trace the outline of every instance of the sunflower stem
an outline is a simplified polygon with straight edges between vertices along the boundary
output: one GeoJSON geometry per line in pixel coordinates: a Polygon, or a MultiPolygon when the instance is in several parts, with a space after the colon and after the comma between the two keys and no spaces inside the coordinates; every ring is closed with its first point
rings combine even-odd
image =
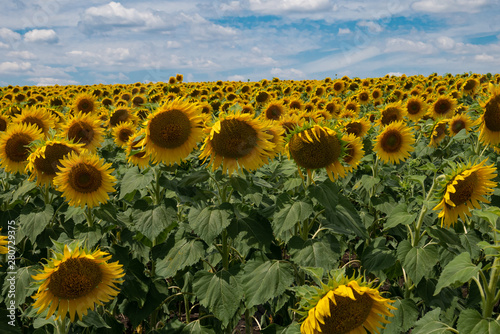
{"type": "Polygon", "coordinates": [[[157,165],[155,169],[154,167],[155,182],[154,187],[154,192],[155,196],[154,201],[154,205],[159,205],[161,202],[161,188],[160,183],[161,171],[159,167],[157,165]]]}
{"type": "Polygon", "coordinates": [[[228,237],[228,233],[226,229],[225,228],[222,232],[222,257],[223,269],[228,270],[229,264],[229,256],[228,237]]]}
{"type": "Polygon", "coordinates": [[[484,288],[485,292],[485,298],[486,300],[483,306],[483,318],[487,319],[491,317],[493,313],[494,304],[498,301],[498,297],[496,293],[496,289],[499,277],[498,272],[498,266],[500,265],[499,260],[497,256],[494,261],[492,266],[492,270],[490,276],[490,280],[488,286],[484,288]]]}
{"type": "Polygon", "coordinates": [[[252,326],[252,318],[248,309],[246,310],[245,311],[245,333],[247,334],[251,334],[253,333],[252,326]]]}
{"type": "Polygon", "coordinates": [[[186,294],[183,295],[185,309],[186,317],[186,323],[189,324],[190,322],[190,310],[188,298],[186,294]]]}
{"type": "Polygon", "coordinates": [[[424,202],[422,203],[422,207],[416,224],[415,226],[414,235],[412,246],[415,247],[417,246],[420,240],[423,235],[420,232],[423,222],[423,220],[428,209],[427,208],[427,203],[431,197],[433,193],[436,183],[436,178],[434,175],[433,182],[431,186],[431,187],[426,195],[424,202]]]}
{"type": "Polygon", "coordinates": [[[59,317],[59,319],[55,321],[56,325],[56,333],[59,334],[66,334],[68,331],[69,324],[67,320],[68,320],[67,318],[59,317]]]}
{"type": "Polygon", "coordinates": [[[93,227],[93,217],[92,212],[90,207],[86,206],[85,213],[86,218],[89,229],[93,227]]]}

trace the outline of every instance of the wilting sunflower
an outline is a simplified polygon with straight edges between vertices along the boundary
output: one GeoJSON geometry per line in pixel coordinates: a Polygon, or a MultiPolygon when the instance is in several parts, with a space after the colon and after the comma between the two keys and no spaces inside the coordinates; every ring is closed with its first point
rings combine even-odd
{"type": "Polygon", "coordinates": [[[500,144],[500,86],[496,86],[490,84],[488,88],[491,95],[486,102],[480,102],[480,106],[484,109],[483,113],[478,120],[480,127],[479,126],[480,133],[479,138],[481,142],[487,145],[491,145],[495,146],[500,144]]]}
{"type": "Polygon", "coordinates": [[[112,132],[114,139],[116,145],[122,147],[126,147],[128,141],[131,135],[132,136],[136,131],[136,127],[133,122],[122,122],[112,129],[112,132]]]}
{"type": "Polygon", "coordinates": [[[465,222],[466,216],[471,216],[470,210],[474,208],[480,209],[480,202],[490,203],[484,196],[491,194],[498,183],[490,180],[496,177],[496,169],[493,164],[486,166],[487,158],[481,162],[477,164],[472,162],[458,164],[452,171],[448,172],[446,178],[442,184],[442,188],[438,194],[439,204],[434,207],[433,210],[441,210],[438,216],[441,220],[441,226],[448,227],[454,225],[458,220],[459,215],[465,222]]]}
{"type": "Polygon", "coordinates": [[[268,125],[248,114],[233,113],[235,114],[225,114],[219,115],[219,120],[210,128],[206,130],[209,134],[205,139],[199,158],[205,161],[210,155],[211,159],[212,170],[216,169],[222,164],[222,171],[230,175],[238,170],[238,165],[242,168],[249,170],[255,170],[265,164],[272,153],[275,145],[272,141],[273,136],[265,131],[269,129],[268,125]]]}
{"type": "Polygon", "coordinates": [[[339,134],[335,131],[327,127],[318,125],[306,126],[293,131],[289,141],[286,146],[286,151],[289,158],[292,157],[298,166],[301,177],[300,167],[306,168],[309,177],[311,177],[311,170],[325,168],[330,179],[333,181],[340,177],[345,177],[345,170],[341,163],[344,156],[344,150],[345,144],[341,139],[339,134]]]}
{"type": "Polygon", "coordinates": [[[415,139],[410,128],[402,121],[395,121],[383,128],[382,132],[376,137],[375,141],[374,150],[379,158],[385,163],[389,162],[397,164],[410,156],[410,152],[415,151],[413,146],[415,139]]]}
{"type": "Polygon", "coordinates": [[[55,121],[51,113],[45,108],[39,108],[32,106],[33,107],[24,108],[19,116],[18,114],[13,120],[12,119],[13,123],[19,123],[30,124],[34,125],[42,131],[46,137],[50,129],[55,127],[55,121]]]}
{"type": "Polygon", "coordinates": [[[387,105],[385,107],[381,112],[379,119],[377,120],[377,124],[384,127],[385,126],[389,125],[390,123],[398,121],[402,121],[405,115],[406,115],[406,111],[403,108],[400,102],[395,102],[387,105]]]}
{"type": "Polygon", "coordinates": [[[389,311],[397,309],[389,304],[394,302],[381,296],[377,288],[373,288],[373,283],[364,282],[362,278],[348,278],[341,272],[334,278],[330,278],[329,282],[319,287],[307,287],[302,291],[308,291],[302,295],[299,291],[300,303],[300,308],[297,312],[305,318],[301,325],[301,334],[345,334],[349,333],[353,334],[379,333],[379,329],[383,328],[384,324],[391,323],[385,318],[395,316],[389,311]]]}
{"type": "Polygon", "coordinates": [[[90,94],[86,93],[82,93],[75,96],[75,97],[72,104],[72,112],[75,114],[80,113],[87,114],[91,114],[97,111],[98,109],[98,104],[94,96],[90,94]]]}
{"type": "Polygon", "coordinates": [[[463,129],[465,129],[467,133],[468,132],[469,132],[472,125],[473,125],[473,121],[471,120],[467,114],[457,114],[449,120],[448,119],[449,132],[450,136],[453,136],[457,134],[463,129]]]}
{"type": "Polygon", "coordinates": [[[342,137],[342,141],[346,142],[345,149],[345,155],[343,160],[348,166],[344,168],[347,174],[357,168],[360,162],[364,155],[363,144],[360,137],[353,134],[347,134],[342,137]]]}
{"type": "Polygon", "coordinates": [[[80,319],[87,314],[89,309],[94,309],[95,305],[103,305],[116,297],[119,293],[119,288],[115,285],[124,282],[120,278],[125,275],[121,266],[118,262],[108,263],[111,257],[109,253],[98,250],[91,252],[77,247],[72,250],[65,244],[63,252],[55,254],[38,274],[32,276],[40,285],[34,297],[35,301],[33,307],[38,309],[38,314],[48,309],[46,320],[57,311],[56,319],[64,319],[68,312],[72,323],[75,319],[75,313],[80,319]]]}
{"type": "Polygon", "coordinates": [[[43,139],[43,135],[40,129],[35,125],[23,123],[19,123],[10,125],[5,132],[0,132],[0,167],[4,167],[6,172],[15,173],[17,172],[22,173],[25,169],[28,162],[28,157],[30,153],[28,145],[34,141],[43,139]]]}
{"type": "MultiPolygon", "coordinates": [[[[8,244],[8,237],[6,236],[0,235],[0,254],[7,254],[8,252],[8,247],[5,246],[8,244]]],[[[2,229],[3,228],[0,228],[0,233],[2,229]]]]}
{"type": "Polygon", "coordinates": [[[430,108],[431,115],[435,119],[439,119],[448,118],[452,116],[456,107],[458,103],[456,99],[455,99],[450,96],[439,96],[435,101],[430,108]]]}
{"type": "Polygon", "coordinates": [[[107,163],[97,155],[85,150],[79,156],[76,152],[72,152],[60,160],[61,166],[59,171],[53,181],[56,190],[60,191],[71,206],[78,206],[84,208],[86,204],[90,208],[97,206],[108,201],[109,197],[108,193],[116,190],[112,187],[116,181],[115,177],[110,174],[113,170],[110,163],[107,163]]]}
{"type": "Polygon", "coordinates": [[[203,127],[204,119],[197,103],[189,103],[178,98],[165,104],[147,117],[149,120],[145,121],[146,133],[143,144],[147,154],[152,156],[154,163],[162,162],[168,165],[178,162],[179,163],[188,156],[202,139],[203,135],[203,127]]]}
{"type": "Polygon", "coordinates": [[[57,172],[59,172],[61,165],[60,160],[72,152],[80,153],[82,149],[83,144],[75,144],[60,138],[56,138],[50,140],[37,143],[32,149],[32,153],[29,155],[26,170],[30,172],[29,180],[32,181],[36,178],[37,185],[50,185],[57,172]]]}
{"type": "Polygon", "coordinates": [[[70,140],[76,143],[80,143],[84,144],[84,148],[93,151],[100,146],[103,140],[104,131],[101,126],[101,120],[90,114],[77,113],[76,115],[70,116],[69,120],[62,127],[62,133],[70,140]]]}
{"type": "Polygon", "coordinates": [[[145,131],[142,129],[130,137],[127,143],[126,148],[126,153],[128,158],[128,162],[132,163],[140,168],[144,168],[149,166],[150,160],[150,155],[146,154],[145,149],[141,144],[145,135],[145,131]]]}
{"type": "Polygon", "coordinates": [[[370,128],[371,125],[369,121],[365,118],[361,118],[359,119],[351,120],[343,124],[342,124],[347,134],[352,134],[356,136],[361,138],[365,136],[368,132],[370,128]]]}
{"type": "Polygon", "coordinates": [[[431,131],[431,134],[429,146],[433,147],[437,147],[442,140],[446,137],[447,130],[448,120],[442,120],[435,123],[431,131]]]}
{"type": "Polygon", "coordinates": [[[406,110],[406,114],[409,119],[415,122],[419,121],[426,113],[428,109],[428,105],[426,103],[422,98],[418,96],[414,96],[405,101],[404,104],[406,110]]]}

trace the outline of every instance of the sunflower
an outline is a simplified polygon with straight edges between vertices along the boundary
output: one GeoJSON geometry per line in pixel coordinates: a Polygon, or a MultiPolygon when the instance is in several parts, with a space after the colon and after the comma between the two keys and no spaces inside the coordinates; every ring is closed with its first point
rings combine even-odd
{"type": "Polygon", "coordinates": [[[147,154],[152,156],[154,163],[161,162],[170,165],[175,162],[179,163],[188,156],[202,139],[203,135],[203,125],[204,119],[198,104],[177,99],[166,103],[149,116],[145,122],[146,128],[146,135],[143,143],[147,154]]]}
{"type": "Polygon", "coordinates": [[[381,126],[386,126],[393,122],[400,121],[402,121],[406,113],[402,106],[400,102],[395,102],[385,106],[385,107],[382,111],[378,120],[377,119],[377,124],[381,126]]]}
{"type": "Polygon", "coordinates": [[[261,116],[263,119],[272,120],[279,120],[285,113],[286,112],[285,107],[283,101],[271,100],[273,101],[268,102],[262,109],[261,116]]]}
{"type": "Polygon", "coordinates": [[[357,115],[360,109],[360,105],[357,101],[353,99],[350,99],[346,101],[344,105],[344,111],[350,111],[352,115],[357,115]]]}
{"type": "Polygon", "coordinates": [[[333,90],[335,94],[339,94],[343,93],[346,89],[346,85],[344,81],[342,80],[336,80],[333,85],[333,90]]]}
{"type": "Polygon", "coordinates": [[[292,134],[286,147],[286,151],[289,158],[293,158],[297,165],[300,173],[300,167],[306,168],[309,178],[311,175],[311,170],[316,169],[325,168],[330,179],[333,181],[340,177],[345,177],[345,170],[341,163],[344,156],[344,150],[345,144],[341,139],[338,133],[328,127],[317,125],[309,126],[295,130],[292,134]]]}
{"type": "Polygon", "coordinates": [[[95,305],[103,305],[118,295],[120,289],[115,285],[124,281],[119,279],[125,275],[121,266],[118,262],[108,263],[111,257],[109,253],[98,250],[91,252],[77,247],[72,250],[64,244],[64,251],[55,254],[38,274],[32,276],[40,285],[34,297],[35,301],[33,307],[38,309],[38,314],[48,309],[46,320],[57,311],[56,319],[64,319],[68,312],[72,323],[75,319],[75,313],[80,319],[87,314],[89,309],[94,309],[95,305]]]}
{"type": "Polygon", "coordinates": [[[431,115],[436,119],[448,118],[452,116],[457,105],[457,100],[449,96],[439,96],[435,101],[430,108],[431,115]]]}
{"type": "Polygon", "coordinates": [[[0,132],[4,132],[7,128],[10,122],[10,119],[8,115],[1,113],[0,114],[0,132]]]}
{"type": "Polygon", "coordinates": [[[304,106],[303,100],[299,98],[301,97],[296,97],[292,99],[291,99],[288,105],[288,108],[291,110],[295,110],[299,111],[303,110],[304,106]]]}
{"type": "Polygon", "coordinates": [[[365,90],[361,90],[357,95],[357,97],[359,104],[363,105],[367,105],[370,101],[371,95],[370,97],[370,93],[368,90],[364,89],[365,90]]]}
{"type": "Polygon", "coordinates": [[[62,193],[71,206],[78,206],[84,208],[86,204],[90,208],[97,206],[108,201],[109,197],[108,193],[116,190],[112,187],[116,181],[115,177],[110,174],[113,170],[110,163],[107,163],[97,155],[85,150],[79,155],[73,151],[60,161],[61,166],[59,171],[53,181],[55,188],[62,193]]]}
{"type": "Polygon", "coordinates": [[[205,161],[210,155],[211,159],[212,171],[222,165],[223,172],[230,175],[234,172],[238,170],[238,165],[242,168],[249,170],[255,170],[263,165],[273,153],[275,145],[272,141],[273,136],[265,131],[270,128],[266,124],[248,114],[235,113],[233,114],[225,114],[219,115],[219,119],[211,128],[206,130],[209,134],[205,139],[199,158],[205,161]]]}
{"type": "Polygon", "coordinates": [[[86,93],[82,93],[75,96],[75,97],[72,104],[72,112],[76,114],[79,113],[87,114],[91,114],[95,112],[98,108],[98,104],[93,95],[86,93]]]}
{"type": "Polygon", "coordinates": [[[130,136],[125,149],[128,158],[127,160],[134,165],[138,166],[140,168],[145,168],[149,166],[150,160],[150,155],[146,154],[144,147],[141,144],[145,136],[145,132],[143,129],[130,136]]]}
{"type": "Polygon", "coordinates": [[[358,167],[360,161],[364,155],[363,144],[360,137],[353,134],[347,134],[342,137],[342,141],[346,142],[345,151],[345,155],[343,159],[344,163],[345,163],[349,166],[345,168],[346,173],[351,172],[358,167]]]}
{"type": "Polygon", "coordinates": [[[36,178],[37,185],[51,185],[53,179],[59,171],[61,166],[60,160],[72,152],[80,153],[82,149],[83,144],[76,144],[57,138],[41,142],[40,142],[33,147],[31,153],[28,158],[28,163],[25,170],[30,172],[29,180],[32,181],[36,178]]]}
{"type": "Polygon", "coordinates": [[[348,134],[352,134],[356,136],[361,138],[365,136],[368,132],[370,128],[370,122],[365,118],[361,118],[359,119],[351,120],[344,124],[343,125],[346,133],[348,134]]]}
{"type": "Polygon", "coordinates": [[[410,156],[410,152],[414,151],[413,145],[415,140],[410,128],[402,121],[395,121],[383,128],[382,132],[376,137],[375,141],[374,150],[379,158],[384,162],[389,162],[397,164],[410,156]]]}
{"type": "Polygon", "coordinates": [[[448,119],[449,131],[449,136],[453,136],[457,134],[463,129],[465,129],[467,133],[468,132],[469,132],[472,125],[473,125],[473,121],[470,119],[468,115],[464,114],[457,114],[449,120],[448,119]]]}
{"type": "Polygon", "coordinates": [[[293,131],[296,128],[302,125],[305,122],[296,114],[287,114],[277,122],[283,127],[284,131],[285,129],[285,134],[287,135],[293,131]]]}
{"type": "Polygon", "coordinates": [[[490,180],[496,177],[496,169],[493,164],[486,166],[487,158],[481,162],[477,164],[470,161],[467,163],[458,164],[451,172],[447,173],[446,179],[442,182],[442,188],[438,195],[439,204],[434,207],[433,210],[441,210],[438,217],[441,218],[441,226],[448,227],[454,225],[458,220],[459,215],[464,221],[466,215],[471,216],[470,209],[480,209],[480,202],[490,203],[484,196],[491,194],[498,183],[490,180]]]}
{"type": "Polygon", "coordinates": [[[266,133],[271,135],[272,136],[271,141],[274,145],[272,152],[269,157],[271,159],[278,154],[283,153],[285,145],[285,129],[276,121],[268,121],[267,128],[266,133]]]}
{"type": "Polygon", "coordinates": [[[301,325],[301,333],[306,334],[345,334],[349,333],[362,334],[367,332],[374,333],[379,333],[379,328],[383,328],[384,324],[391,323],[385,318],[395,316],[389,311],[397,309],[389,304],[394,302],[381,296],[377,288],[373,288],[373,283],[366,282],[360,277],[347,278],[341,270],[334,278],[330,278],[327,284],[322,283],[322,287],[306,287],[302,290],[307,293],[299,293],[300,301],[300,308],[297,312],[305,318],[301,325]]]}
{"type": "Polygon", "coordinates": [[[131,135],[133,135],[136,131],[136,127],[133,122],[122,122],[112,129],[112,133],[116,145],[122,147],[126,147],[128,141],[131,135]]]}
{"type": "Polygon", "coordinates": [[[33,124],[43,132],[44,136],[47,136],[50,129],[55,127],[55,122],[53,117],[51,113],[45,108],[39,108],[32,106],[34,107],[29,107],[22,110],[21,114],[16,116],[12,121],[15,123],[33,124]]]}
{"type": "Polygon", "coordinates": [[[376,101],[381,99],[383,96],[382,90],[379,88],[374,88],[371,93],[371,95],[372,99],[376,101]]]}
{"type": "Polygon", "coordinates": [[[435,123],[431,131],[431,137],[430,141],[429,146],[433,147],[437,147],[442,140],[446,137],[447,130],[448,120],[442,120],[435,123]]]}
{"type": "Polygon", "coordinates": [[[4,167],[6,172],[17,173],[15,172],[23,173],[28,162],[29,150],[28,145],[34,141],[43,139],[43,135],[40,129],[35,125],[23,123],[10,125],[5,132],[0,133],[0,167],[4,167]]]}
{"type": "Polygon", "coordinates": [[[481,142],[487,145],[496,145],[500,144],[500,87],[490,84],[488,89],[491,95],[488,100],[484,102],[480,102],[480,106],[484,109],[483,113],[478,120],[480,124],[480,133],[479,138],[481,142]]]}
{"type": "Polygon", "coordinates": [[[110,112],[109,117],[108,124],[108,128],[112,128],[123,122],[131,122],[134,124],[136,124],[139,118],[136,114],[135,111],[125,106],[121,106],[110,112]]]}
{"type": "Polygon", "coordinates": [[[470,78],[466,80],[464,85],[462,87],[462,91],[464,95],[475,95],[479,90],[481,85],[480,85],[479,81],[473,78],[470,78]]]}
{"type": "MultiPolygon", "coordinates": [[[[8,245],[8,237],[6,236],[1,236],[0,234],[0,254],[7,254],[8,252],[8,247],[5,246],[8,245]]],[[[3,228],[0,228],[0,232],[2,229],[3,228]]]]}
{"type": "Polygon", "coordinates": [[[76,115],[70,116],[66,124],[62,125],[62,133],[71,141],[84,144],[84,148],[93,151],[100,146],[103,140],[104,131],[101,126],[101,120],[90,114],[77,113],[76,115]]]}
{"type": "Polygon", "coordinates": [[[406,110],[406,114],[409,119],[415,122],[419,121],[422,117],[426,114],[428,107],[426,103],[422,98],[418,96],[416,96],[409,98],[404,104],[404,106],[406,110]]]}

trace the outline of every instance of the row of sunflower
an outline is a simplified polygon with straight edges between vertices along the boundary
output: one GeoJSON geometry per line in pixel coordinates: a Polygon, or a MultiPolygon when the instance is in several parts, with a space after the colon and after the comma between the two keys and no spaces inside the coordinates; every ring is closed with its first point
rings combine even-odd
{"type": "Polygon", "coordinates": [[[400,332],[427,333],[430,329],[466,333],[483,328],[498,328],[498,261],[496,168],[500,131],[500,75],[440,75],[423,76],[289,81],[229,82],[183,83],[181,74],[164,83],[104,86],[4,87],[0,90],[0,165],[2,169],[2,224],[11,219],[19,223],[16,239],[19,266],[16,294],[18,330],[33,332],[42,327],[47,331],[144,332],[228,332],[238,329],[278,332],[326,333],[400,332]]]}

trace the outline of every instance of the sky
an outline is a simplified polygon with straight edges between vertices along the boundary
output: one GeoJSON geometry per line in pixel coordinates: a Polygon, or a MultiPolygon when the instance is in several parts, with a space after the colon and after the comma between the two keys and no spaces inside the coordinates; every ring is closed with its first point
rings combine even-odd
{"type": "Polygon", "coordinates": [[[182,73],[185,82],[218,81],[255,81],[277,77],[283,80],[319,80],[345,76],[362,78],[404,74],[411,75],[481,73],[499,73],[500,64],[500,0],[390,0],[386,2],[375,1],[293,0],[193,0],[171,1],[148,0],[144,1],[56,0],[3,0],[0,16],[0,85],[81,85],[168,81],[169,77],[182,73]]]}

